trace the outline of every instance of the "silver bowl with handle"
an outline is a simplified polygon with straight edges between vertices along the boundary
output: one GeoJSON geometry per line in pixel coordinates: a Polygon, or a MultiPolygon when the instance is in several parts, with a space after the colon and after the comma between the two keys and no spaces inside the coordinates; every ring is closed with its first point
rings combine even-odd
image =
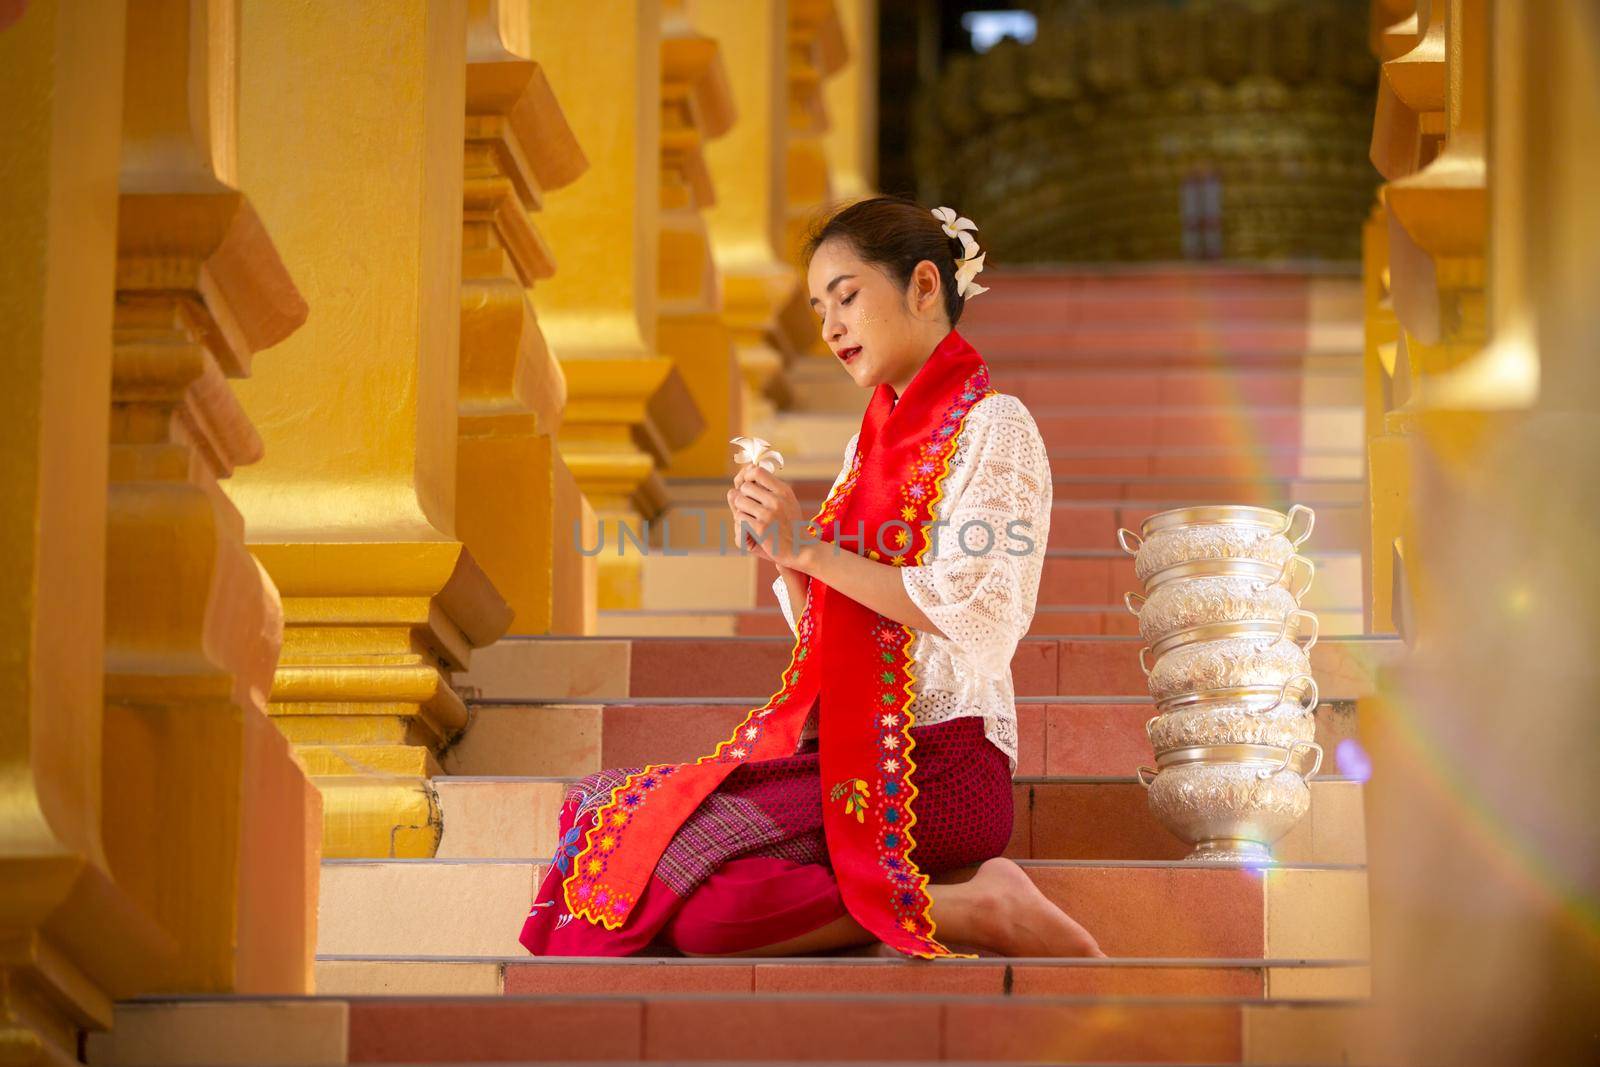
{"type": "Polygon", "coordinates": [[[1315,742],[1297,741],[1287,747],[1241,744],[1202,746],[1170,750],[1157,757],[1156,766],[1138,768],[1139,781],[1147,788],[1150,810],[1173,834],[1194,847],[1188,859],[1224,863],[1261,864],[1273,862],[1271,847],[1297,824],[1310,807],[1309,781],[1320,769],[1323,752],[1315,742]]]}
{"type": "Polygon", "coordinates": [[[1227,744],[1252,744],[1287,748],[1296,742],[1314,740],[1316,727],[1314,711],[1319,698],[1313,681],[1300,695],[1273,703],[1240,700],[1197,703],[1150,717],[1145,727],[1148,738],[1157,757],[1168,750],[1227,744]]]}
{"type": "Polygon", "coordinates": [[[1124,528],[1117,531],[1117,541],[1124,551],[1135,557],[1135,574],[1148,590],[1158,581],[1176,576],[1173,568],[1200,561],[1229,561],[1260,565],[1275,574],[1313,532],[1316,514],[1310,508],[1297,504],[1285,512],[1249,505],[1209,505],[1171,509],[1151,516],[1141,523],[1139,533],[1124,528]]]}
{"type": "Polygon", "coordinates": [[[1316,617],[1307,611],[1286,617],[1281,626],[1256,629],[1211,640],[1200,639],[1174,644],[1194,634],[1194,630],[1170,636],[1163,644],[1168,648],[1151,662],[1152,646],[1140,650],[1140,667],[1145,671],[1151,695],[1159,702],[1208,691],[1265,686],[1282,686],[1291,679],[1311,674],[1310,652],[1317,640],[1316,617]],[[1297,625],[1305,625],[1304,633],[1296,629],[1297,625]]]}
{"type": "MultiPolygon", "coordinates": [[[[1147,593],[1125,592],[1123,604],[1139,621],[1140,634],[1150,646],[1158,645],[1172,634],[1210,625],[1250,622],[1280,623],[1298,609],[1314,578],[1316,565],[1304,557],[1292,556],[1270,579],[1251,574],[1201,573],[1157,584],[1147,593]]],[[[1185,569],[1202,569],[1207,563],[1184,564],[1185,569]]]]}

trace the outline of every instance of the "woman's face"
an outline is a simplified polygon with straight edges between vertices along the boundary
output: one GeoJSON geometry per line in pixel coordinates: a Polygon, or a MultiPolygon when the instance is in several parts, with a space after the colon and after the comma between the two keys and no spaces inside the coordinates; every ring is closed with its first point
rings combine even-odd
{"type": "Polygon", "coordinates": [[[931,262],[920,263],[907,289],[900,288],[883,270],[860,259],[848,240],[830,239],[815,251],[807,271],[811,307],[821,320],[822,338],[858,386],[870,389],[887,382],[899,389],[911,378],[949,328],[939,304],[938,273],[931,262]]]}

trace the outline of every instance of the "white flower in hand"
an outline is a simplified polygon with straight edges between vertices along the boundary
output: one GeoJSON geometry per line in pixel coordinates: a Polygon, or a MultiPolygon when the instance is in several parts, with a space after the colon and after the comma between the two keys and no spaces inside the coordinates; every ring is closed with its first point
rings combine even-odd
{"type": "Polygon", "coordinates": [[[769,442],[757,437],[736,436],[730,442],[741,447],[734,458],[742,465],[754,464],[773,474],[784,466],[784,460],[780,452],[771,448],[769,442]]]}

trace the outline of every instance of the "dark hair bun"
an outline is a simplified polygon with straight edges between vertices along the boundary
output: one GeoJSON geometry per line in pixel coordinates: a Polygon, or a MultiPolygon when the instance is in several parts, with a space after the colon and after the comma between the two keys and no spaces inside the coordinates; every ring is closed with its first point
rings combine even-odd
{"type": "Polygon", "coordinates": [[[879,196],[852,203],[814,226],[804,243],[804,256],[807,263],[823,243],[836,238],[848,241],[861,259],[880,268],[902,288],[909,286],[915,266],[924,259],[933,263],[939,270],[947,315],[952,328],[958,323],[966,300],[956,291],[955,262],[964,249],[960,241],[945,234],[942,223],[926,208],[907,197],[879,196]]]}

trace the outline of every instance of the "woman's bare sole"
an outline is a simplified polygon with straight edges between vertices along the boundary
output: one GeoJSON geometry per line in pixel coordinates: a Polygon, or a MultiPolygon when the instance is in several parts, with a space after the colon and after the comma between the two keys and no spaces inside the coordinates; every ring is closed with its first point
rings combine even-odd
{"type": "MultiPolygon", "coordinates": [[[[998,856],[979,865],[931,878],[928,889],[937,936],[945,945],[986,949],[1005,957],[1105,957],[1093,936],[1045,896],[1014,861],[998,856]]],[[[808,933],[759,948],[730,953],[683,953],[692,957],[762,957],[791,956],[830,951],[875,943],[878,939],[848,915],[808,933]]]]}

